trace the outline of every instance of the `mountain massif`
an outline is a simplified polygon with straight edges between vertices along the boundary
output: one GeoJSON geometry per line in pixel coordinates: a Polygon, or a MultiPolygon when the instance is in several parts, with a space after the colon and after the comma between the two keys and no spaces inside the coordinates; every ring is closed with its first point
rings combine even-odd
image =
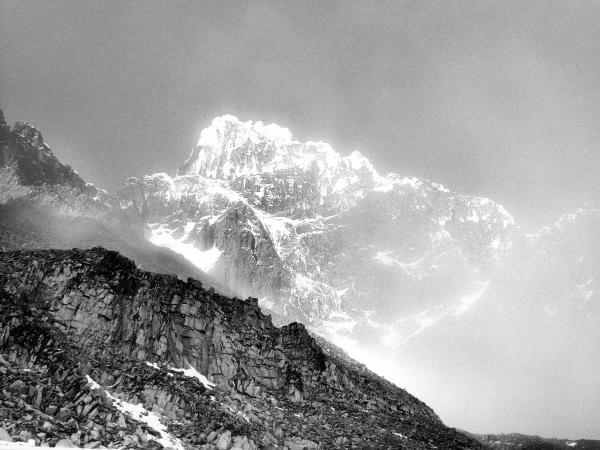
{"type": "MultiPolygon", "coordinates": [[[[560,411],[561,395],[580,396],[584,416],[598,418],[600,361],[594,343],[599,339],[600,213],[590,204],[534,234],[524,232],[502,206],[486,198],[459,194],[427,180],[395,174],[381,175],[358,151],[343,157],[323,142],[296,142],[286,128],[224,116],[213,120],[174,177],[164,173],[128,179],[114,195],[83,181],[75,171],[57,160],[33,125],[0,123],[0,236],[3,307],[2,368],[5,377],[4,424],[27,438],[54,441],[70,435],[78,444],[128,442],[134,446],[153,442],[210,448],[333,448],[477,448],[483,444],[445,427],[430,408],[349,358],[330,341],[387,378],[417,394],[455,424],[459,416],[476,430],[489,422],[513,429],[515,413],[500,421],[497,416],[509,408],[522,412],[533,424],[545,422],[547,408],[564,418],[564,435],[578,419],[560,411]],[[569,383],[574,389],[537,393],[533,380],[541,373],[555,383],[569,383]],[[43,438],[32,432],[47,421],[52,427],[43,438]],[[112,417],[122,417],[121,428],[105,427],[112,417]],[[38,393],[38,386],[49,386],[50,397],[38,393]],[[37,250],[76,247],[92,250],[37,250]],[[574,345],[579,349],[577,360],[570,353],[574,345]],[[127,258],[96,246],[119,251],[127,258]],[[87,418],[93,408],[96,421],[87,418]]],[[[579,432],[594,432],[592,422],[583,421],[579,432]]]]}
{"type": "Polygon", "coordinates": [[[127,180],[117,194],[122,208],[131,208],[138,212],[150,241],[178,252],[238,293],[252,296],[281,323],[297,319],[394,381],[403,384],[433,404],[451,422],[465,425],[465,412],[455,406],[465,404],[470,428],[483,430],[488,422],[510,431],[521,425],[521,419],[505,412],[515,408],[528,412],[533,397],[540,408],[527,417],[540,431],[567,433],[577,426],[581,433],[597,433],[597,426],[591,418],[600,416],[598,383],[600,360],[595,343],[599,341],[600,211],[593,205],[580,206],[534,234],[522,230],[508,211],[490,199],[457,193],[431,181],[393,173],[383,176],[358,151],[343,157],[324,142],[297,142],[286,128],[224,116],[214,119],[175,176],[162,173],[127,180]],[[563,430],[547,429],[548,418],[543,411],[562,416],[563,430]],[[585,420],[576,419],[568,405],[583,405],[585,420]],[[548,385],[566,385],[573,389],[548,391],[548,385]],[[538,373],[543,373],[547,383],[538,383],[538,373]]]}

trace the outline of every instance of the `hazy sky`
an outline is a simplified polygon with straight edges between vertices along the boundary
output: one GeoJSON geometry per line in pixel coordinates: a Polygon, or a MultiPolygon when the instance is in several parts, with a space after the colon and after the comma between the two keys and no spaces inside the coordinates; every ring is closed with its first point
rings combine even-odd
{"type": "Polygon", "coordinates": [[[326,140],[343,154],[358,148],[384,173],[391,171],[430,178],[458,191],[488,196],[504,204],[527,227],[539,225],[600,196],[600,2],[501,1],[311,2],[113,2],[0,0],[0,105],[9,121],[26,120],[37,125],[60,159],[71,164],[88,180],[114,190],[126,176],[165,171],[172,173],[183,162],[201,130],[217,114],[232,113],[243,119],[274,121],[289,128],[298,139],[326,140]]]}

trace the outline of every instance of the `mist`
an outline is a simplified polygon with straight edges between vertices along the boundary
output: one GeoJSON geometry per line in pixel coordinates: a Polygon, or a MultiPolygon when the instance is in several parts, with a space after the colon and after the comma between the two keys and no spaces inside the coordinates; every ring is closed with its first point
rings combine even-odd
{"type": "Polygon", "coordinates": [[[299,140],[320,139],[339,149],[364,151],[376,165],[402,174],[432,179],[458,191],[491,197],[504,205],[532,232],[566,211],[598,198],[600,157],[596,150],[600,141],[597,123],[600,110],[600,69],[596,56],[600,53],[599,6],[591,1],[575,3],[445,2],[332,3],[256,2],[240,5],[234,2],[183,4],[132,2],[7,2],[0,4],[3,72],[0,83],[4,110],[13,117],[24,117],[46,131],[47,141],[88,180],[114,190],[127,176],[156,172],[182,162],[208,119],[226,113],[278,123],[291,128],[299,140]]]}
{"type": "MultiPolygon", "coordinates": [[[[512,247],[494,260],[493,270],[467,251],[489,238],[489,230],[470,224],[447,239],[423,276],[412,276],[404,267],[429,258],[430,229],[420,231],[414,248],[403,241],[411,221],[374,226],[373,202],[364,201],[355,209],[369,226],[332,243],[339,254],[356,252],[352,275],[363,275],[372,296],[356,296],[343,305],[357,314],[337,329],[329,317],[322,319],[331,329],[313,327],[358,360],[429,404],[448,425],[478,433],[514,432],[574,438],[600,438],[600,364],[599,347],[600,219],[596,203],[600,198],[600,27],[600,4],[589,0],[574,3],[524,2],[263,2],[73,2],[0,1],[0,62],[0,103],[7,116],[36,124],[59,159],[75,167],[84,179],[116,193],[127,178],[164,171],[174,175],[213,118],[226,113],[288,127],[299,141],[325,141],[343,155],[359,149],[383,177],[390,172],[440,183],[459,196],[487,197],[515,219],[506,231],[512,247]]],[[[66,229],[61,222],[49,222],[47,233],[59,247],[100,241],[97,222],[66,229]]],[[[142,254],[111,236],[113,248],[126,247],[132,257],[142,254]]],[[[349,228],[361,222],[349,214],[339,222],[349,228]]],[[[178,217],[173,229],[198,218],[178,217]]],[[[34,218],[41,234],[46,220],[34,218]]],[[[180,257],[172,272],[186,264],[180,257]]],[[[394,203],[385,197],[382,208],[394,203]]],[[[168,219],[157,213],[154,222],[168,219]]],[[[193,245],[205,245],[199,236],[193,245]]]]}

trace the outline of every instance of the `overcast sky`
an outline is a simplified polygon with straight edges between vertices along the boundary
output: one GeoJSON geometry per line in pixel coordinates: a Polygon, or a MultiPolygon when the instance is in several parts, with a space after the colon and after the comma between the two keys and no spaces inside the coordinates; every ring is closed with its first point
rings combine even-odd
{"type": "Polygon", "coordinates": [[[535,227],[600,196],[600,2],[497,1],[487,2],[370,2],[160,2],[14,1],[0,0],[0,105],[10,123],[22,119],[37,125],[59,158],[75,167],[88,180],[113,190],[128,176],[163,171],[171,173],[183,162],[202,129],[217,115],[230,112],[243,119],[273,121],[289,128],[298,139],[325,140],[343,154],[358,148],[381,170],[429,178],[458,191],[491,197],[506,206],[525,227],[535,227]]]}

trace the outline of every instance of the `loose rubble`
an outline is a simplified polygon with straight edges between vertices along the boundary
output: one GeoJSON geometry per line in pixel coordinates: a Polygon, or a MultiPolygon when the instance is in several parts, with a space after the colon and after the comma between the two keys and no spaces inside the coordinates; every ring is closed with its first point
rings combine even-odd
{"type": "Polygon", "coordinates": [[[164,444],[182,448],[252,450],[256,449],[401,448],[482,448],[476,441],[444,426],[434,412],[420,401],[334,350],[325,351],[298,322],[278,329],[260,310],[256,299],[243,300],[221,296],[192,278],[185,282],[173,276],[141,271],[128,259],[115,252],[96,247],[91,250],[49,250],[0,252],[0,313],[0,435],[16,442],[95,448],[161,448],[164,444]]]}

